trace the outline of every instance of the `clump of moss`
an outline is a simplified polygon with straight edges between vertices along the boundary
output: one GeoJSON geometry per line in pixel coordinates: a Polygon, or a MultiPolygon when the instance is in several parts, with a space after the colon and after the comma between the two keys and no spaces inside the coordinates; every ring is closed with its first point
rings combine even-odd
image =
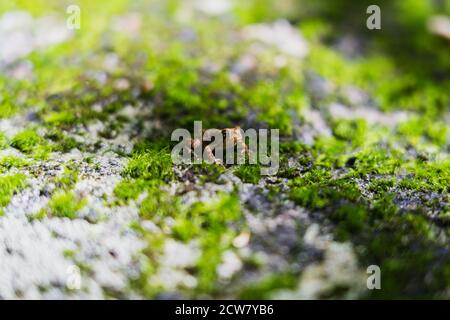
{"type": "MultiPolygon", "coordinates": [[[[195,266],[191,266],[187,271],[198,279],[198,284],[195,290],[184,291],[184,289],[180,288],[186,295],[192,297],[205,294],[215,294],[220,289],[220,285],[217,281],[217,267],[222,261],[222,254],[227,250],[233,250],[232,242],[239,230],[235,229],[237,225],[242,226],[242,217],[239,199],[238,195],[234,193],[230,194],[218,193],[211,201],[203,202],[197,202],[188,205],[181,203],[181,198],[170,196],[159,187],[155,186],[147,190],[148,195],[141,205],[140,214],[144,219],[149,219],[161,228],[164,234],[145,231],[140,225],[135,228],[143,233],[149,241],[149,249],[144,251],[152,262],[158,259],[158,254],[168,236],[179,241],[190,243],[194,242],[199,244],[202,253],[195,266]]],[[[160,266],[150,263],[142,274],[142,278],[135,284],[148,295],[153,296],[160,292],[161,288],[156,288],[148,281],[160,266]]]]}
{"type": "Polygon", "coordinates": [[[0,133],[0,149],[3,149],[7,147],[8,145],[8,141],[5,135],[1,132],[0,133]]]}
{"type": "Polygon", "coordinates": [[[142,179],[132,179],[126,178],[117,184],[114,190],[114,195],[119,199],[126,203],[130,200],[135,199],[149,186],[149,183],[142,179]]]}
{"type": "Polygon", "coordinates": [[[242,180],[243,182],[248,183],[257,184],[261,178],[260,166],[258,165],[244,164],[239,166],[235,171],[234,169],[234,174],[242,180]]]}
{"type": "Polygon", "coordinates": [[[311,147],[308,146],[296,141],[287,141],[280,143],[280,167],[277,176],[284,178],[292,179],[298,176],[302,172],[306,170],[312,166],[312,152],[311,147]]]}
{"type": "Polygon", "coordinates": [[[124,180],[117,184],[114,190],[114,195],[121,201],[127,202],[132,199],[136,199],[143,191],[150,191],[170,181],[174,178],[171,155],[167,148],[160,149],[156,145],[151,146],[147,144],[137,144],[133,153],[126,167],[122,173],[124,180]]]}
{"type": "Polygon", "coordinates": [[[380,178],[375,178],[370,181],[367,187],[367,190],[373,192],[376,196],[380,196],[384,194],[387,191],[394,187],[395,183],[395,182],[394,178],[386,177],[382,177],[380,178]]]}
{"type": "Polygon", "coordinates": [[[333,134],[339,139],[346,141],[350,143],[355,147],[361,146],[365,140],[365,135],[367,128],[366,121],[363,119],[355,120],[351,120],[339,119],[335,121],[333,128],[333,134]]]}
{"type": "MultiPolygon", "coordinates": [[[[426,215],[426,202],[414,210],[401,209],[396,202],[395,188],[407,188],[424,192],[447,193],[449,182],[445,173],[448,169],[446,162],[430,163],[417,162],[412,166],[404,166],[403,170],[414,171],[414,176],[408,175],[406,179],[397,183],[393,175],[403,162],[397,154],[390,154],[374,149],[365,149],[356,154],[345,174],[333,174],[333,161],[321,161],[305,172],[290,181],[290,197],[298,204],[308,208],[334,225],[336,239],[343,241],[349,240],[365,249],[359,253],[360,260],[368,264],[378,264],[384,272],[389,272],[386,288],[390,291],[381,295],[375,291],[371,297],[430,297],[446,288],[448,282],[445,278],[440,244],[426,215]],[[428,272],[433,272],[432,289],[422,282],[413,283],[412,269],[423,277],[428,272]],[[365,188],[373,194],[368,197],[360,190],[365,188]],[[433,264],[437,267],[430,271],[429,264],[433,264]],[[361,185],[361,181],[367,181],[367,185],[361,185]],[[413,246],[420,249],[412,250],[413,246]]],[[[436,221],[436,225],[442,222],[436,221]]]]}
{"type": "Polygon", "coordinates": [[[170,181],[174,176],[172,166],[172,161],[170,153],[168,149],[159,150],[151,149],[147,149],[144,151],[134,153],[123,173],[124,175],[135,179],[140,178],[146,180],[151,180],[170,181]]]}
{"type": "Polygon", "coordinates": [[[391,175],[395,174],[397,170],[401,165],[403,161],[401,154],[394,150],[390,149],[387,150],[379,148],[366,148],[354,154],[355,160],[351,167],[352,167],[351,174],[355,176],[364,176],[368,174],[372,174],[391,175]]]}
{"type": "Polygon", "coordinates": [[[407,189],[419,191],[432,191],[445,194],[450,194],[450,161],[446,161],[432,162],[427,162],[417,161],[404,165],[406,172],[413,173],[399,182],[399,187],[403,189],[407,189]]]}
{"type": "Polygon", "coordinates": [[[23,152],[28,154],[32,154],[37,158],[43,159],[49,154],[50,148],[46,140],[42,137],[33,129],[27,129],[15,135],[12,139],[10,143],[11,146],[23,152]]]}
{"type": "Polygon", "coordinates": [[[290,197],[300,205],[306,207],[314,209],[320,209],[341,203],[345,201],[350,202],[355,202],[362,196],[355,182],[350,178],[332,179],[331,173],[329,170],[321,168],[315,168],[290,181],[291,188],[290,197]]]}
{"type": "Polygon", "coordinates": [[[140,216],[146,219],[150,219],[156,221],[159,219],[167,217],[177,217],[177,215],[181,215],[183,209],[181,208],[179,199],[175,196],[171,196],[165,191],[161,190],[161,186],[155,185],[147,189],[147,196],[141,204],[139,211],[140,216]]]}
{"type": "Polygon", "coordinates": [[[69,110],[63,110],[65,111],[55,112],[50,112],[43,117],[43,119],[44,123],[50,126],[53,126],[62,127],[71,125],[75,123],[76,118],[73,112],[67,111],[69,110]]]}
{"type": "Polygon", "coordinates": [[[404,137],[408,142],[414,146],[416,146],[422,142],[426,141],[434,144],[441,147],[447,143],[448,126],[444,123],[429,116],[423,116],[419,117],[413,117],[407,121],[399,125],[397,129],[398,133],[404,137]]]}
{"type": "Polygon", "coordinates": [[[78,211],[82,209],[86,204],[86,199],[76,197],[73,192],[69,192],[59,191],[53,195],[49,202],[48,212],[51,216],[58,217],[65,217],[71,219],[77,218],[78,211]]]}
{"type": "Polygon", "coordinates": [[[6,156],[0,159],[0,173],[3,173],[8,171],[12,168],[22,168],[28,165],[29,163],[30,162],[26,160],[18,157],[12,156],[6,156]]]}
{"type": "Polygon", "coordinates": [[[35,89],[32,82],[27,80],[19,80],[13,79],[5,74],[1,74],[0,77],[0,88],[2,95],[0,99],[0,109],[1,111],[0,118],[8,118],[14,115],[30,105],[36,105],[38,101],[35,89]]]}
{"type": "Polygon", "coordinates": [[[12,138],[11,142],[11,146],[25,153],[30,153],[39,145],[44,141],[42,137],[38,135],[36,131],[31,129],[27,129],[17,134],[12,138]]]}
{"type": "Polygon", "coordinates": [[[0,176],[0,216],[3,212],[2,208],[8,205],[10,201],[12,196],[17,192],[24,188],[27,184],[25,175],[21,174],[16,174],[12,175],[0,176]]]}
{"type": "Polygon", "coordinates": [[[56,185],[60,188],[65,190],[69,190],[70,189],[75,185],[78,180],[78,172],[74,166],[67,165],[64,169],[62,175],[55,180],[56,185]]]}
{"type": "Polygon", "coordinates": [[[169,128],[190,128],[195,120],[201,115],[209,114],[203,118],[205,128],[218,128],[234,126],[245,117],[245,110],[242,106],[241,86],[233,83],[225,72],[220,72],[213,76],[202,76],[201,66],[201,60],[190,55],[185,48],[175,47],[168,56],[156,56],[148,62],[149,66],[158,70],[155,80],[155,95],[162,98],[155,108],[155,116],[164,121],[169,128]],[[231,111],[229,105],[235,106],[231,111]],[[183,70],[182,74],[178,70],[183,70]]]}
{"type": "Polygon", "coordinates": [[[227,249],[231,248],[231,242],[236,232],[230,227],[233,222],[238,221],[241,217],[241,213],[239,199],[236,194],[219,194],[216,199],[208,203],[196,203],[184,214],[175,219],[176,222],[172,229],[175,237],[183,241],[187,241],[199,237],[203,253],[199,260],[197,265],[198,287],[199,292],[207,292],[215,289],[217,275],[216,271],[217,267],[221,262],[222,253],[227,249]]]}
{"type": "Polygon", "coordinates": [[[56,129],[51,129],[50,131],[46,133],[45,138],[47,138],[51,141],[53,142],[51,148],[53,151],[68,152],[73,149],[79,146],[79,145],[74,138],[70,137],[67,136],[62,130],[56,129]]]}

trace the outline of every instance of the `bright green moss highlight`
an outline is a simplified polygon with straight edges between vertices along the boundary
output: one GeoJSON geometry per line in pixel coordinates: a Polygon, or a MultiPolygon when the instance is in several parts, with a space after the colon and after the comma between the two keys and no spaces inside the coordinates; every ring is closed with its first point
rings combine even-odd
{"type": "Polygon", "coordinates": [[[378,194],[380,191],[385,192],[389,190],[394,187],[395,183],[395,179],[391,178],[377,178],[370,181],[368,186],[367,189],[372,192],[373,192],[377,195],[375,196],[380,196],[380,194],[378,194]]]}
{"type": "Polygon", "coordinates": [[[360,192],[356,184],[352,181],[348,179],[336,179],[338,180],[331,179],[325,175],[321,176],[319,181],[312,180],[314,175],[307,174],[303,177],[294,179],[292,182],[293,187],[290,195],[292,199],[302,206],[314,209],[321,209],[335,205],[342,201],[356,201],[361,197],[360,192]]]}
{"type": "Polygon", "coordinates": [[[365,140],[365,136],[367,129],[367,125],[365,119],[354,120],[336,119],[333,128],[333,133],[338,139],[346,141],[350,143],[355,147],[361,146],[365,140]]]}
{"type": "Polygon", "coordinates": [[[0,134],[0,150],[6,148],[8,146],[8,142],[6,137],[1,131],[0,134]]]}
{"type": "Polygon", "coordinates": [[[54,194],[50,200],[48,207],[48,213],[50,216],[73,219],[77,218],[78,211],[82,209],[86,204],[86,199],[80,199],[75,196],[73,192],[58,192],[54,194]]]}
{"type": "MultiPolygon", "coordinates": [[[[176,240],[188,243],[192,241],[200,244],[201,255],[195,266],[187,271],[194,274],[198,280],[198,284],[194,291],[186,291],[182,288],[179,289],[191,298],[205,294],[216,294],[219,287],[217,281],[217,267],[222,261],[222,254],[227,250],[233,250],[232,240],[241,231],[234,226],[238,223],[242,227],[242,220],[241,207],[238,195],[234,193],[230,194],[219,193],[207,202],[196,202],[188,206],[181,203],[181,199],[176,196],[172,196],[158,186],[147,189],[148,195],[140,207],[140,215],[145,219],[149,219],[164,230],[169,230],[172,237],[176,240]],[[166,222],[169,217],[175,221],[168,226],[166,222]]],[[[157,260],[158,254],[163,246],[166,236],[156,233],[145,231],[140,227],[135,227],[148,237],[149,245],[148,250],[144,250],[150,261],[140,280],[134,283],[140,290],[144,290],[148,296],[154,296],[163,289],[154,286],[149,280],[159,267],[150,262],[157,260]]]]}
{"type": "Polygon", "coordinates": [[[139,210],[139,214],[145,219],[156,221],[159,219],[163,219],[166,217],[176,217],[181,213],[183,209],[181,208],[179,199],[175,196],[169,195],[167,191],[162,190],[162,186],[153,186],[147,189],[147,196],[142,202],[139,210]]]}
{"type": "Polygon", "coordinates": [[[17,168],[18,169],[26,166],[30,163],[27,160],[13,156],[5,156],[1,158],[0,159],[0,173],[4,173],[8,171],[13,168],[17,168]]]}
{"type": "Polygon", "coordinates": [[[195,236],[200,235],[200,229],[205,228],[207,232],[216,233],[223,232],[228,224],[240,217],[240,206],[238,197],[233,194],[230,195],[220,194],[218,196],[207,203],[196,203],[187,211],[177,217],[177,221],[173,229],[175,236],[181,240],[186,241],[195,236]]]}
{"type": "Polygon", "coordinates": [[[8,205],[13,195],[23,189],[27,184],[25,175],[21,174],[15,174],[13,175],[0,176],[0,216],[3,211],[3,207],[8,205]]]}
{"type": "Polygon", "coordinates": [[[357,175],[374,174],[381,174],[385,175],[390,174],[395,174],[397,170],[401,165],[403,160],[400,154],[395,150],[385,150],[377,148],[372,148],[368,149],[365,149],[355,154],[355,160],[353,165],[351,174],[357,176],[357,175]]]}
{"type": "Polygon", "coordinates": [[[44,141],[42,137],[36,133],[36,131],[31,129],[27,129],[27,130],[21,132],[17,134],[12,138],[11,142],[11,146],[21,151],[26,153],[30,153],[35,150],[36,147],[40,145],[44,141]]]}
{"type": "Polygon", "coordinates": [[[152,149],[147,149],[144,151],[135,153],[131,158],[123,174],[132,178],[141,178],[145,180],[157,180],[168,181],[173,178],[172,161],[169,149],[158,150],[152,149]]]}
{"type": "Polygon", "coordinates": [[[15,135],[11,140],[10,145],[24,153],[28,154],[32,154],[34,158],[41,159],[46,159],[51,149],[47,141],[42,137],[33,129],[27,129],[15,135]]]}
{"type": "Polygon", "coordinates": [[[215,282],[217,275],[216,270],[219,263],[221,263],[221,256],[224,251],[231,247],[232,236],[236,233],[230,227],[232,222],[237,221],[241,218],[241,210],[238,196],[234,194],[219,194],[216,199],[208,203],[198,203],[193,206],[186,215],[185,219],[177,221],[174,227],[174,234],[184,240],[197,234],[200,238],[200,241],[203,253],[198,262],[198,290],[201,292],[214,290],[215,282]]]}
{"type": "Polygon", "coordinates": [[[128,202],[128,200],[135,200],[145,189],[148,185],[148,183],[141,179],[124,179],[117,184],[114,190],[114,195],[118,198],[123,201],[128,202]]]}
{"type": "Polygon", "coordinates": [[[46,115],[43,120],[45,124],[52,126],[59,126],[70,125],[74,124],[76,119],[75,115],[71,112],[67,111],[62,111],[60,112],[53,112],[46,115]]]}
{"type": "Polygon", "coordinates": [[[412,176],[408,176],[399,183],[401,188],[424,191],[429,190],[441,193],[450,193],[450,163],[449,159],[444,161],[436,162],[425,162],[419,161],[405,166],[407,172],[412,173],[412,176]]]}
{"type": "Polygon", "coordinates": [[[52,143],[51,147],[52,151],[64,152],[68,152],[75,148],[79,147],[79,145],[73,137],[70,137],[62,131],[57,129],[51,129],[45,134],[45,138],[51,141],[52,143]]]}
{"type": "Polygon", "coordinates": [[[407,141],[413,145],[417,145],[425,140],[431,143],[435,144],[439,146],[444,146],[448,141],[447,137],[448,133],[448,125],[443,122],[438,121],[434,120],[429,117],[414,117],[406,122],[399,125],[398,130],[400,134],[406,137],[407,141]]]}
{"type": "Polygon", "coordinates": [[[0,106],[2,110],[2,115],[1,113],[0,118],[8,118],[12,116],[18,112],[18,107],[10,103],[4,103],[0,106]]]}

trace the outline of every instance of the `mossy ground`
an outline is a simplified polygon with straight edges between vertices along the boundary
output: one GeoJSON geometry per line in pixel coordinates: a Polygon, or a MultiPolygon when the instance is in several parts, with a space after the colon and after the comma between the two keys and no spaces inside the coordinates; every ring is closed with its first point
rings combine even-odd
{"type": "MultiPolygon", "coordinates": [[[[29,212],[32,221],[50,219],[85,219],[92,223],[102,223],[108,217],[92,218],[89,214],[102,209],[136,211],[136,217],[123,228],[135,233],[147,245],[133,257],[140,265],[138,274],[130,277],[122,290],[103,287],[105,297],[129,298],[131,293],[147,297],[275,298],[281,290],[296,298],[308,267],[323,262],[327,249],[307,241],[312,225],[319,225],[319,234],[335,242],[351,244],[361,273],[372,263],[381,266],[383,290],[366,290],[348,282],[319,292],[314,298],[328,297],[387,298],[448,298],[450,285],[449,225],[450,163],[450,76],[449,42],[430,33],[425,26],[431,15],[450,14],[450,1],[435,5],[432,0],[382,1],[383,30],[370,31],[365,28],[365,1],[236,1],[228,12],[215,17],[195,5],[195,1],[79,1],[82,14],[81,26],[65,42],[32,52],[0,69],[0,121],[23,120],[18,130],[0,132],[0,214],[5,213],[12,198],[26,188],[36,188],[47,201],[37,212],[29,212]],[[170,134],[174,128],[192,129],[194,119],[203,121],[203,128],[280,128],[280,170],[274,177],[261,176],[257,164],[228,167],[206,164],[176,167],[172,163],[170,134]],[[246,28],[257,23],[269,26],[278,19],[287,19],[293,31],[302,33],[309,53],[301,58],[244,36],[246,28]],[[90,179],[89,172],[95,172],[97,181],[112,174],[101,158],[111,153],[125,163],[115,184],[97,192],[80,190],[80,184],[90,179]],[[64,160],[56,175],[45,173],[54,161],[72,154],[81,154],[74,162],[64,160]],[[29,76],[15,77],[13,70],[27,63],[34,65],[29,76]],[[196,257],[173,262],[171,251],[196,257]],[[39,187],[26,181],[45,181],[39,187]]],[[[35,18],[53,14],[64,17],[65,4],[58,1],[9,1],[0,3],[0,14],[15,9],[29,11],[35,18]]],[[[73,254],[65,257],[83,265],[73,254]]],[[[93,276],[87,266],[84,277],[93,276]]]]}

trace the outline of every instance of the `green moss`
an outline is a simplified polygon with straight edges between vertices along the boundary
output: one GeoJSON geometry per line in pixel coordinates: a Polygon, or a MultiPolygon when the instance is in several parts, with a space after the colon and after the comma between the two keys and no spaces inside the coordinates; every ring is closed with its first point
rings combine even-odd
{"type": "Polygon", "coordinates": [[[0,212],[3,211],[2,208],[8,205],[13,195],[24,188],[27,184],[25,175],[21,174],[15,174],[13,175],[0,176],[0,212]]]}
{"type": "Polygon", "coordinates": [[[373,217],[383,219],[389,219],[397,214],[400,210],[396,204],[395,205],[395,200],[396,194],[388,192],[377,192],[375,199],[371,204],[373,212],[373,217]]]}
{"type": "Polygon", "coordinates": [[[50,216],[59,217],[65,217],[71,219],[77,218],[78,211],[82,209],[86,204],[86,199],[81,199],[76,197],[73,192],[61,192],[61,191],[54,194],[50,200],[49,204],[48,213],[50,216]]]}
{"type": "Polygon", "coordinates": [[[77,253],[73,250],[69,249],[65,249],[63,252],[64,257],[69,258],[74,258],[76,254],[77,253]]]}
{"type": "Polygon", "coordinates": [[[412,298],[436,297],[436,293],[443,292],[448,285],[449,281],[446,277],[445,265],[449,263],[448,257],[439,248],[433,240],[433,235],[425,218],[417,214],[406,214],[406,215],[394,217],[383,223],[378,225],[378,233],[368,246],[368,251],[371,261],[379,263],[383,273],[384,293],[376,292],[371,292],[371,297],[395,298],[408,296],[412,298]],[[425,285],[421,282],[414,279],[422,279],[428,273],[430,281],[425,285]]]}
{"type": "Polygon", "coordinates": [[[21,132],[17,134],[12,138],[11,142],[11,146],[21,151],[26,153],[30,153],[35,150],[36,147],[40,145],[44,141],[42,137],[38,135],[36,131],[31,129],[27,129],[27,130],[21,132]]]}
{"type": "Polygon", "coordinates": [[[234,194],[225,195],[220,193],[217,198],[209,203],[197,203],[188,212],[184,220],[177,221],[175,235],[181,235],[186,234],[180,231],[180,223],[191,221],[194,230],[190,236],[194,235],[198,232],[197,236],[200,236],[200,241],[203,252],[198,262],[197,268],[198,282],[198,290],[201,292],[207,292],[215,289],[215,281],[217,277],[217,267],[221,262],[222,253],[231,246],[232,237],[236,233],[229,227],[233,221],[238,221],[241,217],[240,205],[238,196],[234,194]]]}
{"type": "Polygon", "coordinates": [[[339,204],[346,201],[353,202],[358,201],[361,196],[359,189],[355,182],[350,178],[332,179],[330,172],[325,169],[315,169],[306,173],[302,176],[294,179],[290,181],[291,188],[290,197],[300,205],[306,207],[314,209],[319,209],[339,204]]]}
{"type": "Polygon", "coordinates": [[[211,164],[204,162],[200,163],[202,164],[193,164],[191,168],[191,171],[194,176],[199,178],[202,183],[209,182],[216,183],[220,184],[219,177],[226,171],[225,167],[221,165],[211,164]]]}
{"type": "Polygon", "coordinates": [[[18,168],[16,169],[22,168],[28,165],[30,163],[27,160],[13,156],[6,156],[2,158],[0,158],[0,173],[3,173],[8,171],[12,168],[18,168]]]}
{"type": "Polygon", "coordinates": [[[365,149],[355,154],[356,159],[352,168],[353,169],[352,174],[356,176],[358,175],[377,174],[387,175],[391,174],[395,174],[397,169],[401,166],[403,160],[400,154],[394,150],[385,150],[374,147],[365,149]]]}
{"type": "MultiPolygon", "coordinates": [[[[176,217],[181,214],[182,210],[179,199],[175,196],[172,196],[167,193],[167,191],[163,191],[160,186],[154,186],[147,189],[147,196],[141,204],[139,211],[140,216],[144,218],[156,221],[160,218],[171,217],[176,217]]],[[[189,237],[183,237],[187,239],[189,237]]]]}
{"type": "Polygon", "coordinates": [[[234,174],[242,180],[243,182],[248,183],[257,184],[259,181],[261,177],[260,167],[261,166],[257,165],[243,164],[245,165],[240,165],[235,171],[234,169],[234,174]]]}
{"type": "Polygon", "coordinates": [[[152,149],[147,149],[144,151],[135,152],[129,161],[127,166],[123,173],[125,175],[135,179],[140,178],[146,180],[153,180],[170,181],[174,176],[172,165],[172,161],[169,149],[158,150],[152,149]]]}
{"type": "Polygon", "coordinates": [[[59,112],[51,112],[45,115],[43,120],[45,124],[52,126],[65,126],[74,124],[76,119],[74,114],[72,112],[68,111],[63,111],[59,112]]]}
{"type": "Polygon", "coordinates": [[[413,117],[405,123],[400,124],[398,128],[399,134],[403,135],[411,145],[418,145],[421,141],[426,141],[430,142],[439,146],[443,146],[447,143],[447,139],[448,127],[445,123],[440,121],[434,120],[429,117],[421,116],[423,117],[413,117]]]}
{"type": "Polygon", "coordinates": [[[240,86],[231,82],[226,73],[219,73],[212,77],[201,77],[200,60],[187,55],[184,48],[177,48],[177,52],[165,57],[155,57],[156,61],[150,61],[149,65],[158,70],[155,82],[155,95],[163,97],[162,102],[155,107],[155,115],[166,123],[169,128],[190,128],[195,120],[202,119],[204,128],[213,128],[234,127],[244,118],[245,112],[243,104],[240,86]],[[232,110],[227,106],[233,106],[232,110]]]}
{"type": "Polygon", "coordinates": [[[135,200],[145,189],[148,185],[148,183],[141,179],[124,179],[117,184],[114,190],[114,195],[119,199],[126,203],[130,200],[135,200]]]}
{"type": "Polygon", "coordinates": [[[27,129],[15,135],[11,140],[10,145],[24,153],[31,154],[38,159],[43,159],[47,158],[48,154],[50,151],[50,147],[45,139],[38,134],[34,129],[27,129]]]}
{"type": "Polygon", "coordinates": [[[0,77],[0,91],[2,92],[2,96],[0,98],[0,109],[3,112],[0,114],[0,118],[8,118],[12,116],[21,111],[30,105],[38,105],[38,96],[35,91],[33,83],[27,80],[19,80],[13,79],[2,74],[0,77]]]}
{"type": "Polygon", "coordinates": [[[367,128],[366,120],[362,119],[355,120],[335,119],[333,129],[333,134],[339,139],[350,142],[354,147],[361,146],[365,141],[365,136],[367,128]]]}
{"type": "Polygon", "coordinates": [[[399,182],[399,187],[405,189],[421,191],[434,191],[440,193],[450,193],[450,161],[446,160],[445,161],[435,162],[428,162],[424,163],[421,161],[417,161],[404,166],[407,172],[412,174],[399,182]]]}
{"type": "Polygon", "coordinates": [[[19,109],[16,105],[9,102],[3,102],[5,103],[1,104],[2,113],[0,116],[0,118],[8,118],[12,116],[17,113],[19,109]]]}
{"type": "Polygon", "coordinates": [[[312,151],[310,147],[299,142],[295,141],[293,142],[282,142],[280,145],[280,168],[276,176],[290,179],[294,178],[300,175],[301,171],[305,168],[309,168],[312,164],[312,151]]]}
{"type": "Polygon", "coordinates": [[[0,150],[6,148],[8,145],[8,141],[5,135],[1,132],[0,133],[0,150]]]}
{"type": "Polygon", "coordinates": [[[262,80],[245,91],[245,101],[256,110],[260,122],[266,123],[269,128],[279,129],[282,135],[291,135],[293,130],[292,115],[297,113],[305,103],[305,98],[300,90],[294,90],[302,86],[302,79],[297,79],[285,76],[280,79],[274,79],[262,80]]]}
{"type": "Polygon", "coordinates": [[[239,294],[239,299],[270,299],[272,294],[279,289],[287,289],[289,288],[294,289],[298,282],[298,277],[292,274],[288,273],[283,273],[285,274],[269,275],[255,283],[249,284],[244,286],[241,290],[239,294]]]}
{"type": "Polygon", "coordinates": [[[47,218],[47,209],[45,208],[40,210],[34,214],[28,217],[28,218],[30,222],[34,220],[43,220],[46,216],[47,218]]]}
{"type": "Polygon", "coordinates": [[[233,6],[233,10],[240,23],[245,24],[257,23],[276,20],[282,17],[286,19],[296,19],[299,11],[302,6],[295,1],[289,0],[275,3],[269,0],[250,0],[243,2],[238,2],[233,6]]]}

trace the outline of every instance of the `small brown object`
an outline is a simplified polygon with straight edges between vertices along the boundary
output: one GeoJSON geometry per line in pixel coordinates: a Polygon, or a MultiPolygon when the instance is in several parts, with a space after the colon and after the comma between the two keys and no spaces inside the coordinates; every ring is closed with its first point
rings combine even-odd
{"type": "MultiPolygon", "coordinates": [[[[215,129],[215,128],[211,130],[220,130],[224,139],[225,144],[224,148],[228,147],[228,141],[231,141],[233,148],[237,146],[241,148],[241,154],[248,153],[249,150],[243,138],[241,129],[239,126],[233,128],[215,129]]],[[[223,165],[223,160],[215,157],[214,153],[212,148],[208,144],[204,149],[209,161],[210,162],[223,165]]],[[[195,155],[195,149],[202,145],[202,140],[198,139],[190,139],[189,141],[190,153],[195,155]]]]}

